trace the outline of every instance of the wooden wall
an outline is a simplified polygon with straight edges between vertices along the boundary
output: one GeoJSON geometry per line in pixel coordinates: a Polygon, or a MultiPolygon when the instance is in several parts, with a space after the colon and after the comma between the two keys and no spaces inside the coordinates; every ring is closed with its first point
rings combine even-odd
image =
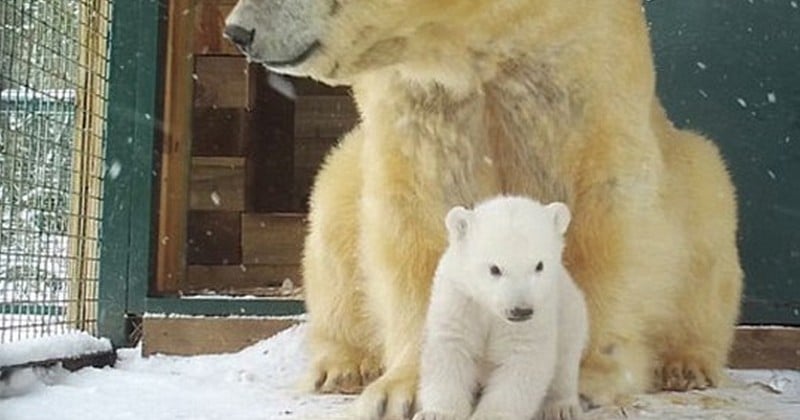
{"type": "MultiPolygon", "coordinates": [[[[162,175],[162,190],[180,191],[180,183],[186,183],[186,200],[172,199],[166,211],[184,215],[185,244],[167,246],[181,247],[177,252],[159,252],[159,258],[184,259],[179,263],[165,264],[179,269],[160,273],[164,278],[156,284],[174,284],[161,291],[191,294],[213,291],[218,293],[268,295],[297,293],[289,285],[300,287],[299,265],[305,229],[308,194],[317,170],[327,152],[357,121],[356,109],[346,89],[326,87],[309,80],[292,79],[272,74],[259,65],[250,63],[221,36],[225,16],[235,4],[235,0],[202,0],[194,2],[193,24],[172,31],[191,31],[191,65],[184,71],[191,71],[190,83],[191,115],[188,132],[191,146],[185,149],[185,168],[173,164],[175,173],[162,175]],[[181,170],[190,175],[178,176],[181,170]],[[182,202],[185,209],[176,209],[182,202]]],[[[179,115],[180,104],[168,100],[176,109],[173,114],[179,115]]],[[[162,192],[162,197],[175,198],[162,192]]]]}

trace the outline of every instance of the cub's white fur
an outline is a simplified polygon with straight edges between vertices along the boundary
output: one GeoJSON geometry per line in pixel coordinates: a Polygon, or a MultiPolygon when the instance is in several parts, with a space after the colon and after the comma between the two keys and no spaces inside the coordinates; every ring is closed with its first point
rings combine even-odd
{"type": "Polygon", "coordinates": [[[501,196],[481,203],[472,210],[454,207],[445,218],[450,242],[437,267],[425,328],[425,339],[422,351],[419,396],[420,411],[413,420],[488,419],[529,420],[538,414],[540,418],[564,420],[579,416],[578,379],[579,362],[587,339],[588,320],[584,298],[562,263],[564,236],[571,217],[568,207],[560,202],[544,205],[526,198],[501,196]]]}

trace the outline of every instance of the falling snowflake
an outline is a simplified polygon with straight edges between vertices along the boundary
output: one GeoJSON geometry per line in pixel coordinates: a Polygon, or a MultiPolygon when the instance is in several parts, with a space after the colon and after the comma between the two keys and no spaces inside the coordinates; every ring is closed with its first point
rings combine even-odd
{"type": "Polygon", "coordinates": [[[113,180],[115,179],[120,175],[122,167],[121,163],[117,160],[114,160],[109,168],[108,173],[109,177],[113,180]]]}
{"type": "Polygon", "coordinates": [[[767,99],[769,103],[775,103],[777,102],[777,98],[775,93],[774,92],[770,92],[768,93],[767,94],[767,99]]]}

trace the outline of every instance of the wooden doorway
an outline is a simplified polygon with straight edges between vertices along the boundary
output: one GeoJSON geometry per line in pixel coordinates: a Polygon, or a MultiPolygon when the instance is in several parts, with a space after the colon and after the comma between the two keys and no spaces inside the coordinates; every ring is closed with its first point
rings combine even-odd
{"type": "Polygon", "coordinates": [[[235,0],[174,0],[170,2],[165,71],[164,125],[161,159],[157,269],[152,291],[158,295],[218,294],[298,297],[303,287],[299,269],[309,191],[315,174],[326,153],[356,122],[357,114],[348,90],[323,86],[310,80],[288,78],[270,73],[259,65],[249,63],[221,35],[225,17],[235,4],[235,0]]]}

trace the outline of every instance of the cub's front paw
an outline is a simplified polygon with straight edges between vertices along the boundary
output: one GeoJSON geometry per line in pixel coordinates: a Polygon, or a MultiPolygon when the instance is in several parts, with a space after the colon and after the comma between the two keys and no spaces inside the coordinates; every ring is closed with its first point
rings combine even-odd
{"type": "Polygon", "coordinates": [[[583,411],[578,401],[556,401],[547,403],[543,406],[538,416],[538,420],[575,420],[582,417],[583,411]]]}
{"type": "Polygon", "coordinates": [[[413,420],[466,420],[455,415],[438,412],[432,411],[422,411],[417,413],[413,418],[413,420]]]}

